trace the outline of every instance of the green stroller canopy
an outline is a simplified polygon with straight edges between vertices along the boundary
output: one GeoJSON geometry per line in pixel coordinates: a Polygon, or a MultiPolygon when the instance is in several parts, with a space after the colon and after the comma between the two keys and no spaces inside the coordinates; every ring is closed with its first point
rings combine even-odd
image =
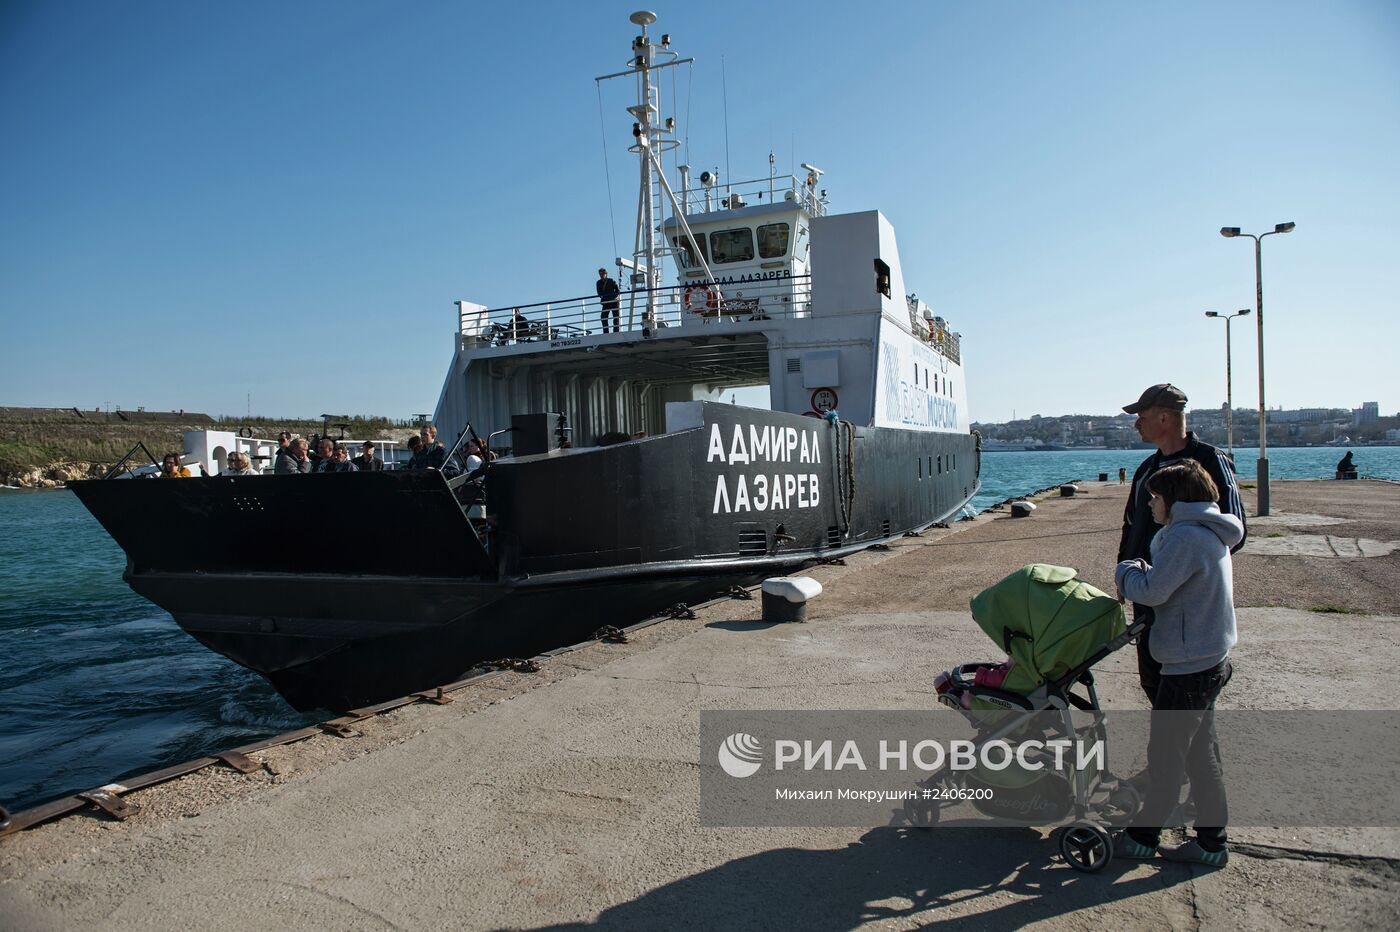
{"type": "Polygon", "coordinates": [[[1002,688],[1016,693],[1028,693],[1046,681],[1058,679],[1089,658],[1098,649],[1123,632],[1126,626],[1122,607],[1115,598],[1076,578],[1076,569],[1043,564],[1028,564],[974,597],[969,605],[976,623],[1015,660],[1002,688]]]}

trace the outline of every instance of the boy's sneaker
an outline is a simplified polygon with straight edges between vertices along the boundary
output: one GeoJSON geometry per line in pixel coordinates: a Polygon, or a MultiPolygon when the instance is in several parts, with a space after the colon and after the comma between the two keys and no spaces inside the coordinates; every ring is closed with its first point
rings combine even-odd
{"type": "Polygon", "coordinates": [[[1145,845],[1138,842],[1129,835],[1127,831],[1123,831],[1118,836],[1114,846],[1114,857],[1123,859],[1136,860],[1150,860],[1156,858],[1160,848],[1145,845]]]}
{"type": "Polygon", "coordinates": [[[1228,848],[1222,848],[1216,851],[1210,851],[1203,848],[1198,840],[1193,839],[1177,847],[1164,847],[1160,849],[1161,856],[1168,860],[1180,862],[1197,863],[1212,867],[1224,867],[1228,862],[1228,848]]]}

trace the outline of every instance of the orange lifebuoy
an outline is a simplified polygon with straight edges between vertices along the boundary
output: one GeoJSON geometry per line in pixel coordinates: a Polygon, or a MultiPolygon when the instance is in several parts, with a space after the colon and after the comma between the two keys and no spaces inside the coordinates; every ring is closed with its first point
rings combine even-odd
{"type": "Polygon", "coordinates": [[[718,295],[714,289],[706,285],[690,285],[685,290],[683,300],[686,310],[698,314],[712,313],[718,309],[718,295]]]}

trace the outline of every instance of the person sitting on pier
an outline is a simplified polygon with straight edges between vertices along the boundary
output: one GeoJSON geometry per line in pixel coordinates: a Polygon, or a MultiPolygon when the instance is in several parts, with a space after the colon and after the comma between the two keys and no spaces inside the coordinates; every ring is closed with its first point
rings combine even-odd
{"type": "Polygon", "coordinates": [[[164,455],[159,478],[184,478],[192,475],[189,469],[181,464],[181,454],[174,452],[170,452],[164,455]]]}
{"type": "Polygon", "coordinates": [[[598,274],[599,278],[595,285],[597,295],[601,302],[601,314],[602,332],[606,334],[609,330],[609,316],[611,313],[613,332],[621,332],[620,323],[620,307],[618,298],[620,291],[618,283],[609,277],[607,268],[598,268],[598,274]]]}
{"type": "Polygon", "coordinates": [[[310,473],[312,468],[308,452],[308,443],[305,438],[297,437],[292,439],[285,451],[279,451],[275,462],[274,475],[297,475],[310,473]]]}
{"type": "Polygon", "coordinates": [[[382,471],[384,467],[383,460],[375,456],[376,447],[373,441],[366,440],[362,445],[362,453],[352,460],[359,471],[382,471]]]}
{"type": "Polygon", "coordinates": [[[1357,468],[1354,463],[1352,451],[1348,450],[1342,459],[1337,463],[1336,470],[1336,479],[1355,479],[1357,476],[1357,468]]]}
{"type": "Polygon", "coordinates": [[[258,474],[252,467],[247,454],[241,451],[235,450],[228,454],[226,467],[220,475],[229,476],[251,476],[258,474]]]}

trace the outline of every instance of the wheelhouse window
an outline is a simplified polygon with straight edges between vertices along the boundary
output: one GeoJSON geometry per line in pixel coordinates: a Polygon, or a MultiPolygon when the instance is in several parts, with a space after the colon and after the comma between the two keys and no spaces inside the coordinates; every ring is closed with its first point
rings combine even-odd
{"type": "Polygon", "coordinates": [[[789,247],[790,227],[788,223],[775,223],[764,225],[760,225],[757,229],[759,252],[760,258],[778,258],[786,256],[789,247]]]}
{"type": "Polygon", "coordinates": [[[731,230],[719,231],[710,234],[710,250],[714,263],[720,264],[752,260],[754,256],[754,241],[753,232],[749,227],[731,230]]]}
{"type": "MultiPolygon", "coordinates": [[[[689,239],[683,236],[673,236],[672,240],[684,268],[695,268],[700,267],[702,263],[697,258],[691,247],[691,243],[689,239]]],[[[708,256],[706,248],[706,242],[704,234],[694,236],[695,243],[699,248],[701,257],[708,263],[708,256]]]]}

